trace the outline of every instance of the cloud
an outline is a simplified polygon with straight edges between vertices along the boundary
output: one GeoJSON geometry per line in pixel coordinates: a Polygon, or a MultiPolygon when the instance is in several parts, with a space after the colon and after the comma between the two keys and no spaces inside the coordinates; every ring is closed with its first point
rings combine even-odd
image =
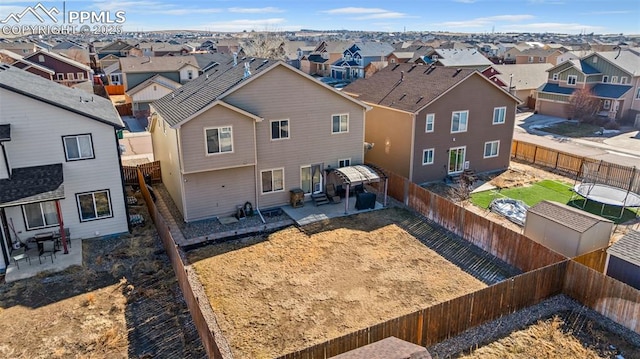
{"type": "Polygon", "coordinates": [[[481,28],[486,27],[493,24],[497,22],[521,22],[521,21],[533,19],[534,17],[533,15],[521,14],[519,15],[499,15],[487,17],[482,17],[468,20],[454,21],[449,21],[436,24],[438,26],[450,28],[481,28]]]}
{"type": "Polygon", "coordinates": [[[236,13],[281,13],[285,11],[283,10],[275,7],[253,8],[247,8],[233,7],[228,9],[229,12],[236,13]]]}
{"type": "Polygon", "coordinates": [[[378,8],[349,7],[344,8],[338,8],[329,10],[321,11],[321,13],[332,15],[350,15],[348,19],[357,20],[364,20],[387,19],[397,19],[413,17],[404,13],[378,8]]]}
{"type": "Polygon", "coordinates": [[[499,31],[506,32],[535,32],[558,33],[565,33],[580,32],[584,31],[589,32],[599,32],[604,30],[605,28],[601,26],[597,26],[575,23],[530,23],[528,24],[513,24],[502,26],[499,31]]]}
{"type": "MultiPolygon", "coordinates": [[[[249,31],[253,30],[257,31],[277,29],[278,30],[285,30],[282,25],[286,22],[284,18],[270,18],[268,19],[243,19],[215,22],[202,25],[198,27],[212,31],[230,32],[239,31],[249,31]]],[[[292,26],[287,26],[288,30],[292,26]]],[[[301,27],[297,27],[298,30],[301,27]]]]}

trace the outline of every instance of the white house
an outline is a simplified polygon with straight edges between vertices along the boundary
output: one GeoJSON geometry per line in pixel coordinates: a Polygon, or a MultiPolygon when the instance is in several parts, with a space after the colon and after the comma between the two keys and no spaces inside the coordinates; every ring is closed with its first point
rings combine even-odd
{"type": "Polygon", "coordinates": [[[122,121],[109,100],[58,84],[27,72],[0,64],[0,271],[7,267],[9,260],[9,250],[16,237],[23,241],[40,233],[60,231],[60,227],[68,228],[73,239],[108,236],[128,232],[127,214],[116,130],[124,128],[122,121]]]}

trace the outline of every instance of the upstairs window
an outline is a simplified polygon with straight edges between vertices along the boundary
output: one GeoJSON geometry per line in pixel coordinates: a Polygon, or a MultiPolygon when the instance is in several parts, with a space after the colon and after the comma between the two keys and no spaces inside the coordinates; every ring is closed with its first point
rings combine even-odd
{"type": "Polygon", "coordinates": [[[577,76],[575,75],[569,75],[567,78],[567,84],[570,85],[576,85],[577,81],[577,76]]]}
{"type": "Polygon", "coordinates": [[[618,77],[616,76],[611,76],[611,83],[618,83],[618,77]]]}
{"type": "Polygon", "coordinates": [[[332,115],[332,133],[334,134],[341,133],[345,133],[349,131],[349,115],[347,114],[338,114],[336,115],[332,115]]]}
{"type": "Polygon", "coordinates": [[[427,114],[426,117],[426,121],[425,132],[427,133],[434,132],[434,126],[435,118],[435,114],[427,114]]]}
{"type": "Polygon", "coordinates": [[[63,137],[63,141],[65,153],[66,160],[69,161],[81,160],[94,158],[94,155],[92,143],[92,138],[90,134],[79,135],[67,136],[63,137]]]}
{"type": "Polygon", "coordinates": [[[506,113],[506,107],[496,107],[495,109],[494,107],[493,118],[493,124],[501,124],[505,123],[506,113]]]}
{"type": "Polygon", "coordinates": [[[288,139],[289,137],[289,120],[275,120],[270,122],[271,124],[271,140],[288,139]]]}
{"type": "Polygon", "coordinates": [[[207,150],[207,154],[217,154],[222,153],[233,152],[232,129],[231,125],[225,127],[209,128],[205,129],[206,144],[207,150]]]}
{"type": "Polygon", "coordinates": [[[43,62],[45,62],[45,59],[43,55],[39,55],[38,57],[38,61],[42,63],[43,62]]]}
{"type": "Polygon", "coordinates": [[[468,110],[464,110],[466,111],[456,111],[452,113],[451,129],[451,133],[465,132],[467,131],[468,115],[468,110]]]}
{"type": "Polygon", "coordinates": [[[605,75],[602,77],[602,82],[605,83],[609,82],[609,76],[605,75]]]}
{"type": "Polygon", "coordinates": [[[627,84],[627,80],[628,80],[626,76],[622,76],[621,78],[620,76],[620,84],[627,84]]]}

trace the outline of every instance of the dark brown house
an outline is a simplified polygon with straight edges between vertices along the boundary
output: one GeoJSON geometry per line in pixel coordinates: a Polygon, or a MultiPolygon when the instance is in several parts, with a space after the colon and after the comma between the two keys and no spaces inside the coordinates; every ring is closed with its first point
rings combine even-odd
{"type": "Polygon", "coordinates": [[[49,69],[55,72],[53,79],[54,81],[71,87],[80,83],[93,80],[93,72],[90,67],[62,55],[52,52],[41,50],[25,57],[24,60],[41,66],[49,69]]]}
{"type": "Polygon", "coordinates": [[[365,161],[378,165],[408,178],[415,183],[435,181],[458,175],[467,169],[480,173],[506,169],[509,163],[516,109],[519,100],[475,70],[411,64],[397,64],[389,66],[367,79],[359,79],[342,90],[373,107],[366,115],[365,141],[374,146],[365,153],[365,161]]]}

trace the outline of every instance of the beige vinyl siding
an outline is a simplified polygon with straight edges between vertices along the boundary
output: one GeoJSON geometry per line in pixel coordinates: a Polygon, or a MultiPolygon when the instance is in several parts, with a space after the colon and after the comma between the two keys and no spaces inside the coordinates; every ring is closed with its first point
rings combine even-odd
{"type": "Polygon", "coordinates": [[[255,195],[254,166],[244,167],[217,171],[213,171],[184,175],[184,181],[185,197],[189,205],[185,217],[185,221],[192,221],[200,219],[215,217],[229,216],[235,213],[236,205],[242,205],[248,201],[255,207],[254,199],[255,195]]]}
{"type": "Polygon", "coordinates": [[[416,124],[413,169],[413,182],[418,183],[441,180],[448,174],[447,168],[450,148],[466,146],[465,161],[469,161],[470,168],[477,173],[505,169],[509,166],[510,154],[510,146],[513,135],[516,102],[502,90],[490,84],[481,75],[477,74],[470,77],[437,100],[418,114],[416,118],[416,124]],[[451,133],[451,123],[452,111],[468,111],[467,132],[451,133]],[[485,142],[500,140],[498,157],[483,158],[485,142]],[[495,107],[506,107],[505,123],[493,125],[493,112],[495,107]],[[422,166],[422,151],[428,148],[435,148],[433,165],[422,166]],[[432,134],[424,132],[427,113],[435,113],[435,130],[432,134]],[[480,93],[484,96],[470,96],[480,93]],[[461,103],[460,98],[466,99],[461,103]]]}
{"type": "Polygon", "coordinates": [[[158,84],[151,84],[144,89],[137,92],[131,96],[133,102],[151,102],[156,100],[172,92],[172,90],[168,88],[158,84]]]}
{"type": "Polygon", "coordinates": [[[551,81],[552,81],[554,72],[555,73],[558,73],[560,77],[560,73],[569,68],[573,67],[573,64],[570,62],[566,62],[554,68],[549,69],[548,72],[548,80],[551,81]]]}
{"type": "MultiPolygon", "coordinates": [[[[409,178],[410,170],[411,134],[413,123],[413,115],[408,113],[396,111],[380,107],[374,106],[366,115],[366,125],[365,138],[366,142],[375,144],[373,148],[365,153],[365,158],[366,162],[375,164],[402,176],[409,178]]],[[[434,129],[441,127],[440,119],[436,116],[434,124],[434,129]]],[[[422,129],[415,129],[425,133],[425,128],[424,124],[426,120],[422,120],[423,125],[422,129]]]]}
{"type": "Polygon", "coordinates": [[[170,128],[165,122],[166,136],[163,131],[163,120],[159,115],[151,133],[153,148],[154,159],[160,162],[163,186],[164,185],[180,212],[184,215],[182,185],[182,177],[180,167],[180,159],[178,149],[177,130],[170,128]]]}
{"type": "MultiPolygon", "coordinates": [[[[12,140],[4,144],[12,168],[26,167],[59,163],[63,165],[65,199],[60,202],[65,226],[70,228],[72,238],[85,238],[109,235],[128,231],[122,183],[119,163],[117,142],[114,127],[24,96],[0,89],[0,105],[1,111],[0,124],[10,123],[12,140]],[[109,189],[113,217],[94,221],[80,222],[79,211],[76,201],[76,193],[109,189]],[[95,158],[83,160],[66,162],[62,136],[90,134],[95,158]]],[[[30,237],[39,232],[51,231],[51,229],[36,231],[26,231],[22,212],[20,207],[7,208],[7,217],[12,218],[17,231],[23,231],[23,237],[30,237]]],[[[84,104],[78,102],[79,107],[84,104]]]]}
{"type": "Polygon", "coordinates": [[[580,83],[583,83],[585,80],[585,75],[581,73],[581,72],[574,68],[572,68],[560,73],[559,74],[559,78],[558,82],[560,86],[565,87],[582,87],[580,83]],[[567,82],[568,76],[576,76],[576,85],[568,85],[567,82]]]}
{"type": "Polygon", "coordinates": [[[547,100],[561,102],[568,103],[569,99],[569,96],[565,95],[554,94],[546,93],[538,93],[538,99],[541,100],[547,100]]]}
{"type": "Polygon", "coordinates": [[[285,188],[283,192],[262,195],[258,196],[261,208],[288,203],[289,199],[289,190],[300,186],[300,166],[314,164],[324,164],[324,168],[337,167],[339,158],[351,158],[351,164],[362,164],[364,157],[364,108],[314,80],[283,67],[276,67],[227,97],[223,100],[265,119],[256,125],[258,164],[258,171],[276,168],[285,168],[285,188]],[[270,120],[289,119],[290,139],[271,141],[270,120]],[[333,114],[349,114],[349,129],[348,133],[332,134],[332,118],[333,114]]]}
{"type": "Polygon", "coordinates": [[[221,105],[217,105],[184,124],[180,129],[180,135],[183,153],[185,173],[241,166],[255,165],[254,126],[255,120],[221,105]],[[217,128],[231,126],[232,130],[232,152],[225,152],[213,154],[207,154],[205,136],[205,128],[217,128]]]}
{"type": "Polygon", "coordinates": [[[602,58],[598,58],[597,63],[593,63],[592,58],[597,55],[593,54],[584,60],[587,64],[599,70],[603,75],[608,75],[610,82],[613,75],[618,77],[618,83],[620,83],[620,78],[626,76],[628,83],[631,79],[631,75],[615,66],[608,61],[602,58]]]}

